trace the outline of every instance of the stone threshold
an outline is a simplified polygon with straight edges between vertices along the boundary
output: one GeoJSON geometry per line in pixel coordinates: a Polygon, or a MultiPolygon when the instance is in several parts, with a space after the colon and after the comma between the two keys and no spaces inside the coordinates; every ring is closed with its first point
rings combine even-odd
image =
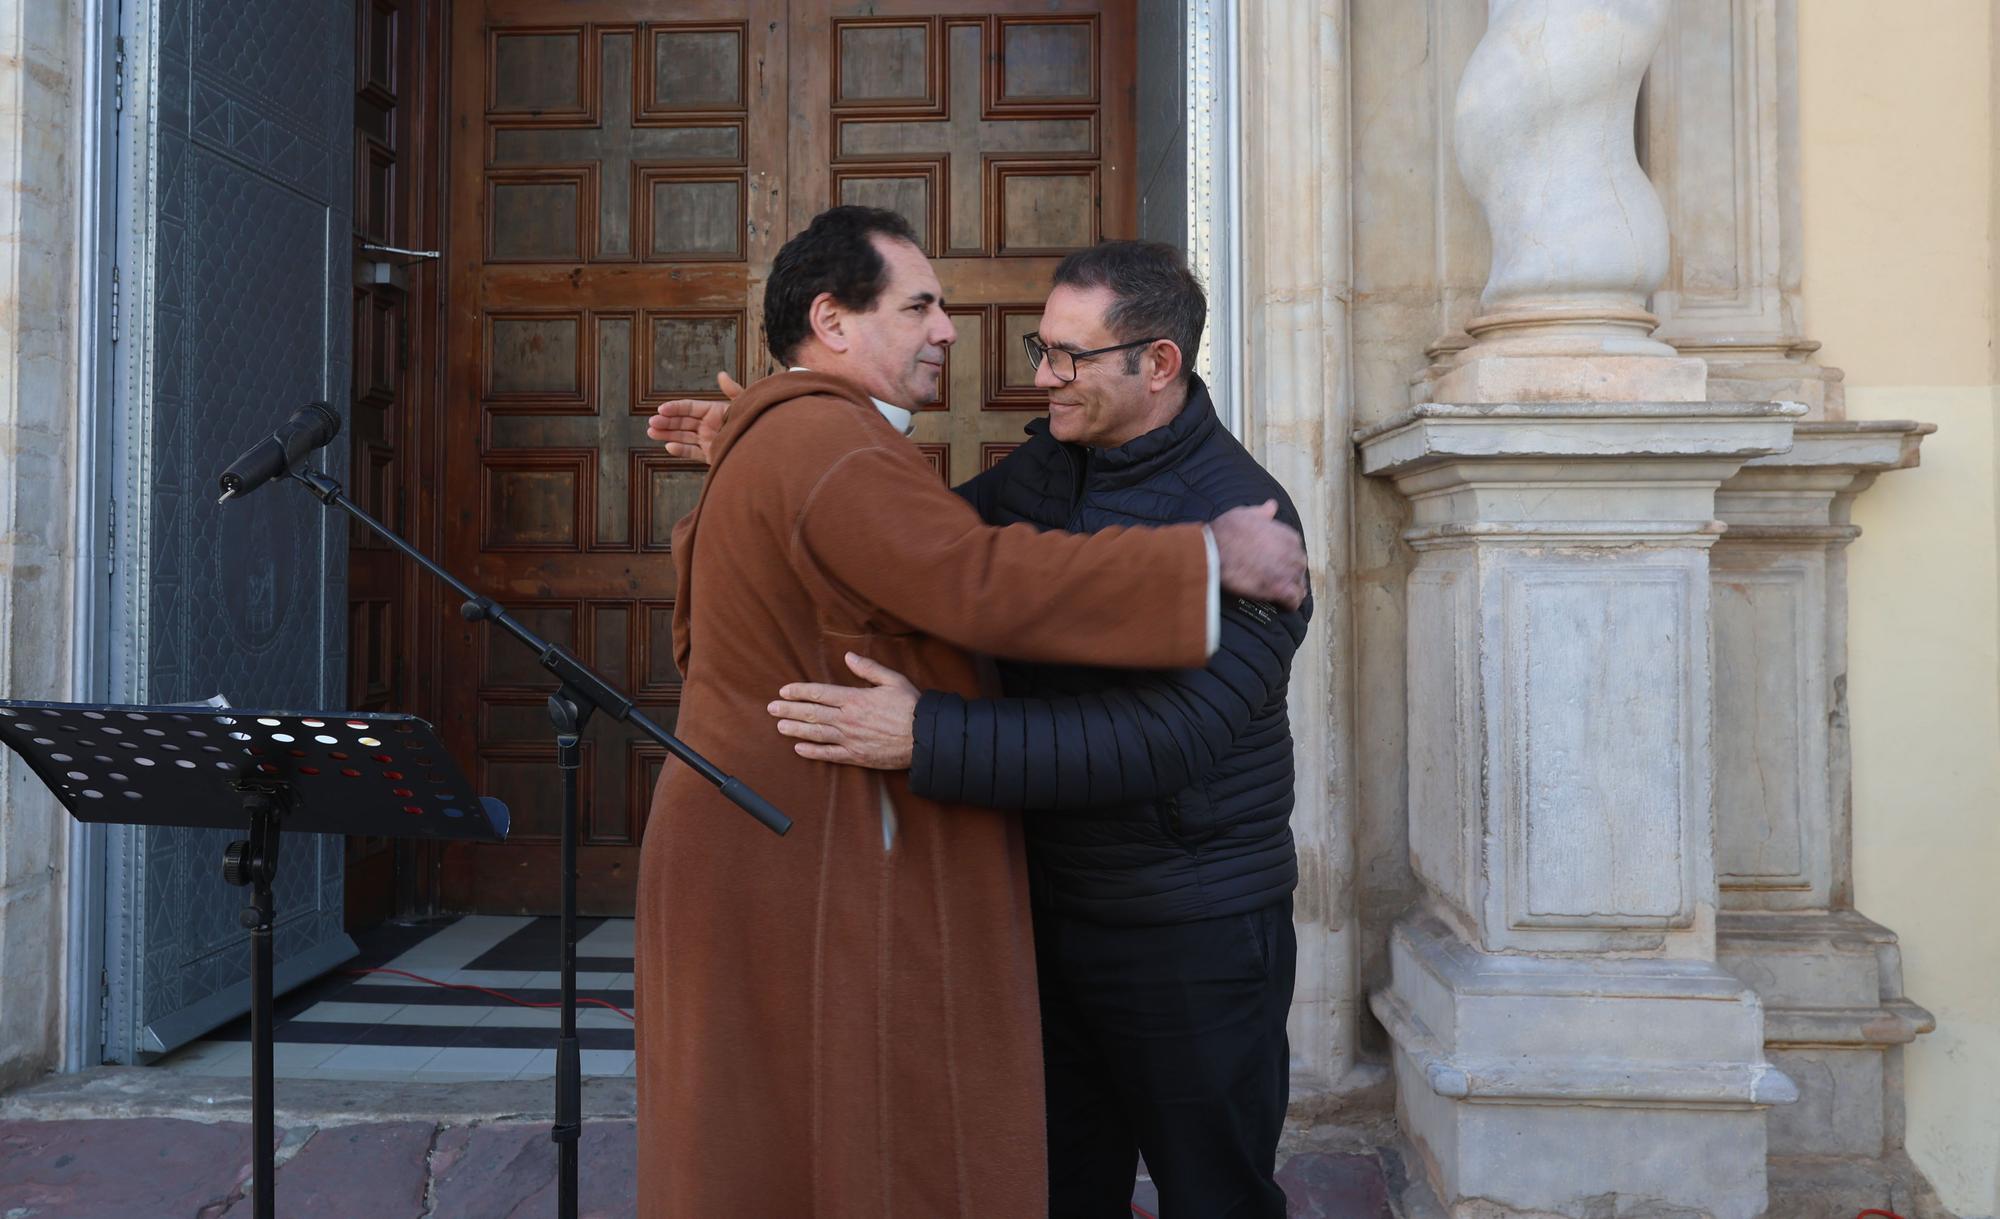
{"type": "MultiPolygon", "coordinates": [[[[422,1121],[445,1125],[503,1121],[544,1122],[553,1120],[554,1080],[546,1078],[529,1080],[422,1082],[368,1080],[278,1079],[274,1092],[277,1124],[336,1125],[371,1122],[422,1121]]],[[[140,1067],[111,1066],[73,1074],[53,1076],[0,1097],[0,1120],[43,1121],[151,1117],[213,1122],[247,1122],[250,1118],[249,1080],[242,1077],[218,1077],[140,1067]]],[[[585,1077],[582,1089],[584,1120],[631,1120],[636,1110],[636,1082],[628,1077],[585,1077]]]]}
{"type": "MultiPolygon", "coordinates": [[[[275,1085],[275,1109],[278,1122],[326,1124],[418,1120],[447,1124],[506,1121],[553,1121],[554,1085],[553,1079],[430,1082],[280,1078],[275,1085]]],[[[249,1080],[239,1076],[210,1076],[145,1067],[106,1066],[79,1073],[52,1076],[0,1096],[0,1120],[42,1121],[152,1117],[218,1122],[247,1122],[250,1118],[249,1080]]],[[[1287,1144],[1306,1139],[1318,1131],[1353,1131],[1372,1145],[1394,1138],[1393,1084],[1385,1064],[1360,1064],[1338,1083],[1304,1072],[1294,1073],[1287,1125],[1287,1144]]],[[[631,1078],[585,1076],[582,1090],[585,1119],[631,1120],[636,1112],[636,1082],[631,1078]]]]}

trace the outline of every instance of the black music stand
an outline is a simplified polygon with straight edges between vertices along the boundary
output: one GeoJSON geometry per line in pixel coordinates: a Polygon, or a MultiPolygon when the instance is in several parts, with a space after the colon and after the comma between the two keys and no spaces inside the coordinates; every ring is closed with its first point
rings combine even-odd
{"type": "Polygon", "coordinates": [[[228,884],[251,887],[251,903],[239,918],[251,937],[253,1212],[255,1219],[273,1219],[275,1198],[274,1047],[272,979],[273,886],[282,831],[351,835],[503,840],[508,830],[508,810],[497,800],[476,796],[426,721],[410,715],[81,704],[0,700],[0,741],[17,753],[78,821],[96,823],[247,830],[249,838],[228,843],[221,866],[228,884]]]}
{"type": "MultiPolygon", "coordinates": [[[[326,505],[341,509],[464,598],[459,611],[467,621],[490,621],[534,654],[559,685],[546,701],[555,733],[555,759],[561,778],[563,807],[561,821],[561,1015],[557,1041],[555,1119],[550,1134],[558,1149],[557,1219],[577,1219],[579,1198],[579,1144],[582,1132],[580,1046],[576,1023],[576,969],[577,839],[580,814],[578,782],[581,732],[597,710],[642,732],[719,789],[721,794],[778,835],[788,833],[792,821],[739,778],[729,775],[638,710],[636,703],[562,647],[539,637],[491,598],[478,593],[349,499],[336,480],[301,465],[288,472],[326,505]]],[[[234,487],[226,489],[224,501],[237,494],[234,487]]]]}

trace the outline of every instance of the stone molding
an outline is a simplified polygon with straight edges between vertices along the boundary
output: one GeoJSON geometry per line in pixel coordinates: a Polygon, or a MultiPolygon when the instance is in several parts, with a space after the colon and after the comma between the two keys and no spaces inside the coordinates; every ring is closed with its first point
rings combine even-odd
{"type": "Polygon", "coordinates": [[[1594,457],[1709,456],[1747,461],[1786,450],[1791,422],[1805,415],[1804,407],[1783,403],[1641,402],[1452,404],[1436,402],[1420,404],[1352,434],[1362,453],[1362,471],[1368,475],[1397,477],[1428,459],[1448,457],[1506,457],[1563,460],[1594,457]]]}
{"type": "Polygon", "coordinates": [[[1937,1027],[1932,1013],[1902,995],[1899,945],[1895,933],[1852,910],[1806,912],[1726,911],[1718,918],[1718,938],[1728,946],[1727,959],[1789,955],[1810,965],[1822,953],[1842,953],[1866,957],[1872,964],[1873,975],[1851,993],[1838,992],[1843,979],[1823,976],[1806,979],[1822,988],[1808,1000],[1803,987],[1793,985],[1789,995],[1779,993],[1777,978],[1744,980],[1754,988],[1762,981],[1775,997],[1766,999],[1766,1046],[1779,1049],[1814,1047],[1881,1048],[1906,1044],[1937,1027]]]}
{"type": "Polygon", "coordinates": [[[1714,489],[1749,461],[1788,447],[1793,422],[1805,409],[1795,404],[1632,403],[1459,405],[1427,403],[1355,433],[1364,474],[1391,478],[1413,507],[1405,539],[1419,549],[1473,539],[1530,543],[1709,545],[1721,531],[1714,519],[1714,489]]]}
{"type": "Polygon", "coordinates": [[[1398,926],[1398,942],[1429,976],[1416,986],[1399,977],[1399,989],[1372,995],[1370,1006],[1437,1095],[1472,1102],[1518,1103],[1536,1101],[1617,1105],[1711,1106],[1740,1108],[1787,1104],[1798,1098],[1794,1083],[1765,1061],[1706,1061],[1707,1046],[1692,1041],[1678,1049],[1660,1042],[1607,1043],[1599,1029],[1583,1029],[1581,1043],[1569,1036],[1578,1029],[1566,1025],[1561,1041],[1539,1044],[1495,1021],[1461,1025],[1456,1035],[1468,1048],[1444,1042],[1418,1014],[1404,994],[1418,986],[1467,1006],[1482,999],[1539,1003],[1552,1008],[1566,1000],[1583,1007],[1610,998],[1660,1004],[1718,1004],[1755,1010],[1757,996],[1741,981],[1706,962],[1647,959],[1581,961],[1564,957],[1481,953],[1462,943],[1441,920],[1420,918],[1398,926]]]}
{"type": "Polygon", "coordinates": [[[1912,420],[1834,421],[1807,419],[1802,420],[1794,427],[1794,444],[1790,451],[1758,458],[1746,464],[1751,468],[1850,467],[1858,474],[1875,474],[1918,466],[1921,439],[1936,432],[1936,425],[1912,420]]]}

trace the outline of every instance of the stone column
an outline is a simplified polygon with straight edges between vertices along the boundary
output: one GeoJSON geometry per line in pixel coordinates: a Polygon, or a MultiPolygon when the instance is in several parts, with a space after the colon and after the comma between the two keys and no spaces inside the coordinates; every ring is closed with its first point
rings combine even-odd
{"type": "Polygon", "coordinates": [[[1480,314],[1465,327],[1472,341],[1426,387],[1431,401],[1700,401],[1706,397],[1706,366],[1651,336],[1658,321],[1645,305],[1667,266],[1667,226],[1660,200],[1637,161],[1632,134],[1637,90],[1668,19],[1668,0],[1489,0],[1488,27],[1461,76],[1452,128],[1460,173],[1486,217],[1494,254],[1480,314]]]}
{"type": "Polygon", "coordinates": [[[1294,494],[1312,563],[1316,620],[1292,666],[1289,706],[1297,742],[1294,828],[1301,870],[1294,906],[1299,958],[1291,1023],[1293,1115],[1307,1121],[1328,1117],[1375,1095],[1386,1099],[1386,1079],[1379,1066],[1356,1062],[1356,1029],[1362,1019],[1354,830],[1350,538],[1355,476],[1343,449],[1353,425],[1351,390],[1339,373],[1347,361],[1349,237],[1346,85],[1347,16],[1344,0],[1245,0],[1239,11],[1240,63],[1255,66],[1240,82],[1244,215],[1260,219],[1240,233],[1243,262],[1242,364],[1245,440],[1270,472],[1294,494]]]}
{"type": "Polygon", "coordinates": [[[1637,162],[1633,132],[1638,85],[1667,25],[1669,0],[1490,0],[1489,25],[1460,83],[1455,124],[1460,169],[1493,234],[1493,269],[1466,347],[1427,374],[1430,401],[1357,435],[1365,473],[1391,478],[1412,505],[1407,541],[1418,551],[1406,601],[1410,854],[1427,899],[1393,934],[1390,983],[1371,1003],[1393,1039],[1400,1119],[1453,1219],[1664,1213],[1749,1219],[1765,1210],[1765,1108],[1795,1099],[1794,1084],[1766,1060],[1760,999],[1716,961],[1709,551],[1721,534],[1715,492],[1750,460],[1788,449],[1801,405],[1707,401],[1706,365],[1655,339],[1646,301],[1668,265],[1664,214],[1637,162]]]}

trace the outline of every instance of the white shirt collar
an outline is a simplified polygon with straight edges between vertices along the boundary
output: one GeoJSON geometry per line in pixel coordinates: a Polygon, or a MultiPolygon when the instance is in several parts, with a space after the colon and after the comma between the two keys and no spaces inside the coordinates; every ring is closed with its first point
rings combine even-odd
{"type": "MultiPolygon", "coordinates": [[[[905,437],[912,436],[914,428],[914,414],[910,410],[893,405],[871,395],[871,401],[880,414],[905,437]]],[[[794,372],[809,372],[812,370],[795,365],[788,370],[794,372]]]]}

